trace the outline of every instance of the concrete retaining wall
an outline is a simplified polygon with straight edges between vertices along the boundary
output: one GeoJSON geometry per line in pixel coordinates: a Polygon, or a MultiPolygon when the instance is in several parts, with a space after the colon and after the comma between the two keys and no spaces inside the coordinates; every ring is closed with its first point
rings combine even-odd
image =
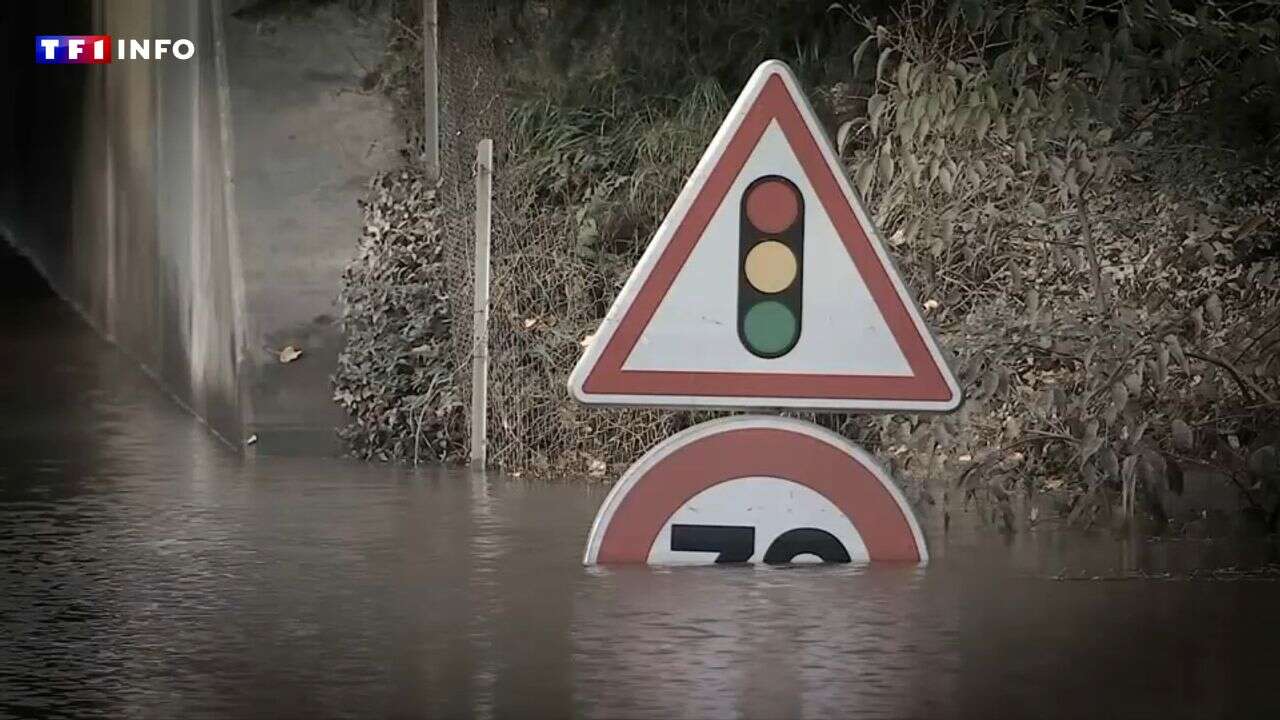
{"type": "Polygon", "coordinates": [[[353,16],[341,2],[314,12],[293,12],[299,3],[259,3],[288,10],[276,16],[259,12],[230,16],[246,0],[51,0],[38,3],[0,3],[0,41],[10,60],[0,70],[0,232],[33,260],[60,293],[231,445],[240,449],[251,436],[262,451],[325,454],[338,450],[334,430],[344,419],[330,398],[329,380],[341,344],[336,297],[343,266],[352,253],[361,222],[357,201],[371,173],[393,164],[400,137],[385,98],[360,87],[366,71],[378,65],[387,19],[353,16]],[[118,38],[191,38],[197,54],[189,61],[124,61],[88,66],[36,66],[33,57],[35,34],[108,34],[118,38]],[[287,344],[303,348],[301,360],[279,364],[277,351],[287,344]]]}
{"type": "Polygon", "coordinates": [[[89,321],[131,355],[228,442],[239,447],[244,434],[239,379],[245,344],[240,259],[231,211],[222,105],[225,97],[215,38],[215,15],[221,3],[180,0],[117,3],[97,2],[24,3],[23,17],[0,24],[12,31],[5,43],[12,52],[4,92],[11,100],[0,138],[3,161],[0,220],[9,239],[33,259],[57,290],[82,311],[89,321]],[[191,38],[198,50],[191,61],[126,62],[89,66],[34,66],[32,29],[49,34],[97,33],[129,38],[191,38]]]}

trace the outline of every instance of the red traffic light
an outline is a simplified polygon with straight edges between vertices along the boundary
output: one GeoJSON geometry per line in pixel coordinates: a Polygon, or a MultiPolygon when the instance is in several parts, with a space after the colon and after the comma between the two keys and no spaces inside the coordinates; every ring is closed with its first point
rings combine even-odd
{"type": "Polygon", "coordinates": [[[799,200],[796,189],[791,185],[780,180],[769,180],[760,183],[751,188],[745,203],[745,210],[750,223],[757,229],[766,233],[781,233],[790,227],[797,219],[799,210],[799,200]]]}

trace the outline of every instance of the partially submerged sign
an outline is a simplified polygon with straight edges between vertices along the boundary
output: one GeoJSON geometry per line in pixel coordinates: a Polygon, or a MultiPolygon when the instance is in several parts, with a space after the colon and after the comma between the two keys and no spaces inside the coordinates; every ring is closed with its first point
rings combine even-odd
{"type": "MultiPolygon", "coordinates": [[[[569,389],[581,402],[597,404],[740,408],[762,407],[890,411],[950,411],[961,403],[960,389],[789,69],[773,60],[757,68],[570,377],[569,389]]],[[[899,490],[868,454],[844,438],[812,424],[782,417],[740,416],[696,425],[659,444],[627,470],[601,507],[590,534],[584,562],[664,564],[830,562],[885,560],[927,563],[928,554],[920,527],[899,490]]]]}
{"type": "Polygon", "coordinates": [[[700,424],[675,435],[652,449],[626,472],[603,503],[590,533],[584,563],[700,564],[736,562],[783,563],[797,561],[852,562],[876,560],[928,562],[924,538],[907,502],[887,475],[868,454],[844,438],[818,426],[790,418],[767,416],[737,416],[700,424]]]}
{"type": "Polygon", "coordinates": [[[569,388],[578,401],[593,404],[704,407],[771,407],[856,410],[950,411],[961,402],[958,385],[847,178],[830,143],[786,65],[771,60],[758,67],[701,160],[570,377],[569,388]]]}

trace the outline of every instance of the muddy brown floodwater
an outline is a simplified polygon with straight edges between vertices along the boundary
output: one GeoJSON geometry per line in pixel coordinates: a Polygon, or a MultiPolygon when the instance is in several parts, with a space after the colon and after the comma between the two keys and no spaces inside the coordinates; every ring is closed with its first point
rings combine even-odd
{"type": "Polygon", "coordinates": [[[340,461],[269,458],[241,461],[156,390],[153,384],[32,278],[7,270],[0,296],[0,717],[817,717],[1276,717],[1280,671],[1280,585],[1269,573],[1191,572],[1241,563],[1260,568],[1274,559],[1264,543],[1132,540],[1044,531],[1002,539],[991,532],[927,530],[936,561],[928,568],[784,567],[659,570],[585,568],[579,563],[584,538],[604,490],[583,484],[537,484],[452,470],[413,470],[340,461]]]}

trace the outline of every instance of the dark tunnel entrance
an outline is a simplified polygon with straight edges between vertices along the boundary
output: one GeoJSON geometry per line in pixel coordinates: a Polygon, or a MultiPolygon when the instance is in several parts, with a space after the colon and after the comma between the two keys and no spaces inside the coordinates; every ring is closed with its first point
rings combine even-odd
{"type": "Polygon", "coordinates": [[[43,33],[88,33],[93,20],[90,2],[16,2],[0,4],[0,43],[5,61],[0,69],[0,233],[27,252],[52,275],[68,270],[67,257],[72,251],[70,218],[74,197],[72,178],[81,147],[84,87],[88,76],[85,72],[58,72],[63,67],[34,65],[33,36],[43,33]]]}
{"type": "Polygon", "coordinates": [[[23,312],[29,304],[54,300],[54,294],[47,282],[27,259],[5,238],[0,238],[0,307],[5,315],[23,312]]]}

